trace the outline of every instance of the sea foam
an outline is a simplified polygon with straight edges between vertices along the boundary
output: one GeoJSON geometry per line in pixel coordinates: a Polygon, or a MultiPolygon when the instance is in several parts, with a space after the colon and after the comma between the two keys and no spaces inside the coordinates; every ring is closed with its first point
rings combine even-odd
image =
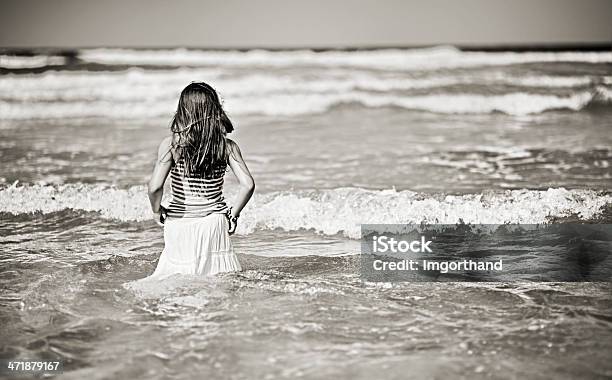
{"type": "Polygon", "coordinates": [[[601,76],[550,76],[518,75],[496,70],[491,72],[414,75],[368,72],[361,70],[336,68],[328,70],[304,71],[283,74],[257,70],[235,72],[225,67],[206,68],[200,67],[169,70],[148,70],[137,68],[116,72],[61,71],[38,74],[0,76],[0,120],[103,118],[107,120],[146,119],[157,117],[168,117],[172,114],[181,88],[190,81],[201,80],[214,84],[225,101],[224,105],[231,115],[255,114],[273,116],[285,116],[321,113],[341,104],[355,104],[371,108],[391,107],[445,114],[477,114],[497,112],[520,116],[554,110],[578,111],[593,103],[610,104],[610,89],[601,76]],[[489,88],[495,88],[497,92],[491,93],[489,88]]]}
{"type": "MultiPolygon", "coordinates": [[[[598,215],[604,206],[612,203],[612,195],[589,190],[569,190],[562,188],[549,189],[545,191],[529,190],[515,190],[482,194],[452,195],[426,195],[408,191],[384,190],[380,191],[357,188],[340,188],[329,190],[278,192],[256,194],[241,216],[238,234],[249,234],[259,230],[281,229],[287,231],[310,230],[323,234],[332,235],[340,233],[349,238],[359,238],[361,223],[438,223],[442,224],[471,223],[503,224],[510,223],[537,224],[549,222],[553,218],[576,216],[583,220],[588,220],[598,215]]],[[[137,186],[126,189],[97,185],[74,184],[53,186],[47,185],[28,185],[20,186],[15,184],[0,190],[0,212],[15,214],[40,213],[45,214],[69,209],[94,212],[107,219],[141,222],[152,218],[144,186],[137,186]]]]}
{"type": "MultiPolygon", "coordinates": [[[[600,94],[587,91],[580,91],[564,96],[516,92],[498,95],[440,93],[431,95],[402,95],[353,91],[342,93],[305,93],[271,94],[261,97],[238,96],[227,99],[225,103],[227,111],[232,115],[253,115],[284,116],[303,115],[321,113],[343,104],[356,104],[371,108],[390,107],[444,114],[485,114],[496,112],[517,116],[541,113],[552,110],[565,110],[578,111],[593,103],[608,104],[610,100],[610,90],[603,88],[600,94]]],[[[122,102],[117,99],[121,95],[113,95],[113,102],[103,99],[62,102],[35,101],[30,103],[0,100],[0,120],[50,119],[71,118],[103,118],[107,120],[146,119],[171,115],[175,106],[173,99],[155,99],[149,93],[149,101],[132,101],[129,98],[122,102]]]]}
{"type": "Polygon", "coordinates": [[[568,62],[607,63],[612,62],[612,52],[465,52],[450,46],[441,46],[432,48],[414,49],[389,49],[350,51],[330,51],[316,52],[309,50],[279,51],[254,50],[246,51],[210,51],[181,49],[161,50],[97,49],[80,50],[79,58],[85,62],[113,65],[127,65],[210,66],[217,65],[251,67],[257,66],[280,67],[310,66],[325,67],[351,67],[384,70],[428,70],[462,68],[485,66],[496,66],[540,62],[568,62]]]}
{"type": "Polygon", "coordinates": [[[65,57],[59,56],[48,56],[44,55],[28,56],[6,55],[0,55],[0,68],[11,69],[34,68],[38,68],[48,66],[55,66],[64,65],[67,61],[65,57]]]}

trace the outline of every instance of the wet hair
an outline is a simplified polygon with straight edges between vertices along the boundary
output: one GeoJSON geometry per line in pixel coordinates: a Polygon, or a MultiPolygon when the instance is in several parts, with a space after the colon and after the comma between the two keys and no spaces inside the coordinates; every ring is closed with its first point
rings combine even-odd
{"type": "Polygon", "coordinates": [[[203,82],[192,82],[183,89],[179,98],[177,110],[171,122],[170,128],[173,135],[172,146],[180,160],[184,161],[185,172],[186,176],[203,177],[210,177],[214,171],[224,167],[228,160],[229,150],[225,135],[232,132],[234,128],[232,123],[224,111],[216,91],[209,85],[203,82]]]}

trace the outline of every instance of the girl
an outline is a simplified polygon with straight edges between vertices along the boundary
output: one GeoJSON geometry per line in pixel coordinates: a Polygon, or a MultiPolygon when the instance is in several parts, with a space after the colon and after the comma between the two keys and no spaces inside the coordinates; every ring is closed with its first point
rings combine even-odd
{"type": "Polygon", "coordinates": [[[147,190],[152,209],[163,225],[165,246],[153,276],[163,276],[177,273],[205,275],[242,270],[234,251],[229,236],[235,231],[239,215],[253,194],[254,181],[243,159],[238,145],[225,136],[235,129],[221,106],[218,95],[212,87],[202,82],[189,84],[181,93],[176,113],[171,123],[172,136],[163,139],[158,150],[158,158],[147,190]],[[232,207],[227,207],[222,192],[224,175],[228,165],[238,179],[240,188],[232,207]],[[163,187],[168,174],[170,174],[172,199],[167,208],[161,206],[163,187]]]}

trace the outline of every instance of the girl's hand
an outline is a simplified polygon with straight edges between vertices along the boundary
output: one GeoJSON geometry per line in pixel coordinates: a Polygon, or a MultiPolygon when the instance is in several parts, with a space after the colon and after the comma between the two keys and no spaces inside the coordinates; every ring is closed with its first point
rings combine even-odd
{"type": "Polygon", "coordinates": [[[156,222],[158,225],[163,227],[166,219],[167,217],[167,209],[162,206],[160,206],[160,211],[154,215],[156,215],[156,222]]]}
{"type": "Polygon", "coordinates": [[[237,218],[232,218],[230,215],[229,217],[229,227],[228,229],[229,235],[233,235],[234,234],[237,227],[237,218]]]}
{"type": "Polygon", "coordinates": [[[234,216],[232,212],[232,208],[230,207],[227,211],[226,216],[228,219],[228,229],[229,235],[230,235],[234,234],[237,227],[238,216],[234,216]]]}

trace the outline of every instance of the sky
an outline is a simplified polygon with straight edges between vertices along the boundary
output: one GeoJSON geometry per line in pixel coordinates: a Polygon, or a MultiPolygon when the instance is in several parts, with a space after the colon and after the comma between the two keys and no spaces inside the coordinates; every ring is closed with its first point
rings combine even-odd
{"type": "Polygon", "coordinates": [[[553,44],[612,43],[612,0],[316,0],[198,0],[0,0],[0,47],[100,47],[192,47],[225,48],[358,47],[411,46],[444,44],[469,45],[530,45],[553,44]]]}

